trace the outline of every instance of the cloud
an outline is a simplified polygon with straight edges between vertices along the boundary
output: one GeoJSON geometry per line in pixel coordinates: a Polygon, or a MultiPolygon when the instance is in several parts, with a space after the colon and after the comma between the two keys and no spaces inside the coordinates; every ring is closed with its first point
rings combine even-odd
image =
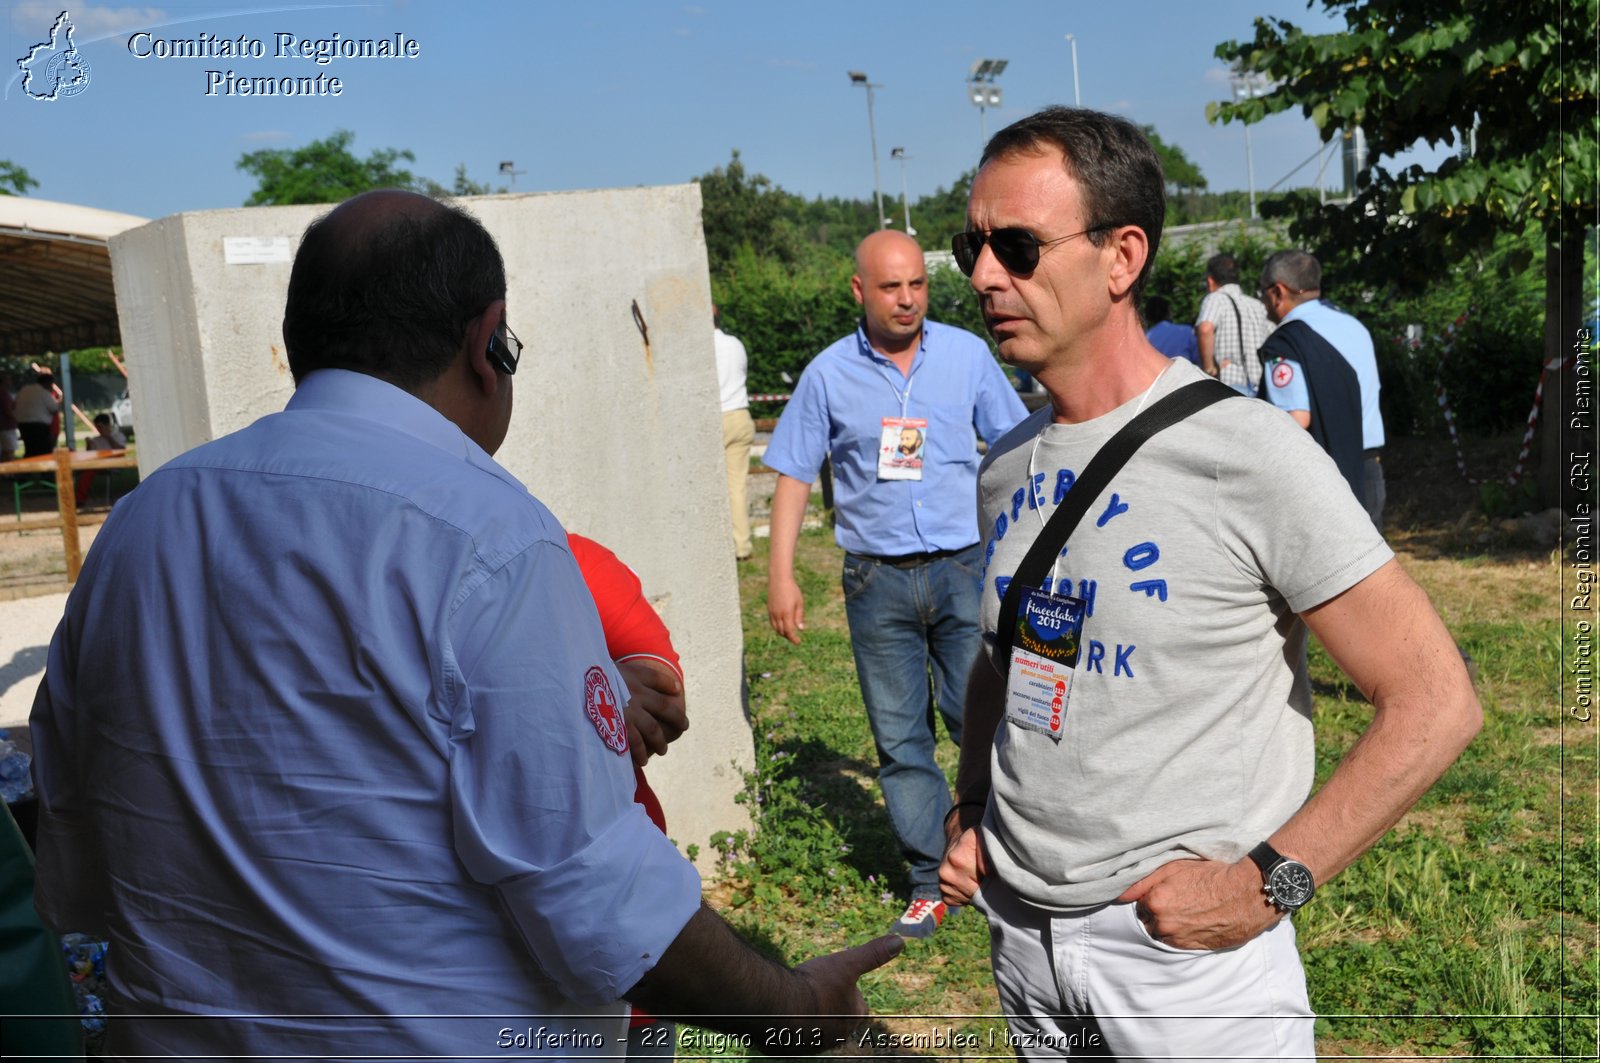
{"type": "MultiPolygon", "coordinates": [[[[80,45],[128,30],[144,28],[167,21],[171,17],[165,10],[153,7],[108,7],[74,3],[65,7],[75,28],[74,42],[80,45]]],[[[37,0],[24,0],[11,7],[12,25],[20,33],[47,31],[64,7],[64,0],[41,2],[37,0]]]]}
{"type": "Polygon", "coordinates": [[[1231,69],[1226,66],[1213,66],[1206,69],[1203,80],[1207,83],[1222,86],[1229,86],[1231,78],[1231,69]]]}
{"type": "Polygon", "coordinates": [[[692,35],[691,34],[689,29],[682,27],[675,27],[672,32],[676,36],[686,38],[692,35]]]}
{"type": "Polygon", "coordinates": [[[684,13],[694,17],[704,17],[708,13],[706,8],[698,5],[688,5],[683,8],[684,13]]]}

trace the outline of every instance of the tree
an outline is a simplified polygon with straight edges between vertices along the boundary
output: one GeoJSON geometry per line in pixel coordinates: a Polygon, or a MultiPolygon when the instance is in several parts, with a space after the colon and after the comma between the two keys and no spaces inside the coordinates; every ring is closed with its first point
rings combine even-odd
{"type": "Polygon", "coordinates": [[[446,187],[428,178],[421,178],[421,191],[435,198],[503,194],[509,190],[505,187],[493,188],[487,183],[474,182],[467,175],[467,165],[461,162],[456,168],[452,186],[446,187]]]}
{"type": "Polygon", "coordinates": [[[746,245],[758,256],[774,256],[785,260],[793,258],[795,234],[779,224],[790,204],[791,197],[764,175],[749,176],[735,148],[728,164],[694,179],[701,186],[703,226],[711,272],[716,275],[731,267],[736,251],[746,245]]]}
{"type": "Polygon", "coordinates": [[[389,188],[421,190],[421,185],[408,170],[395,168],[398,161],[415,162],[412,151],[388,148],[375,150],[363,161],[349,151],[356,134],[340,129],[327,138],[296,149],[266,149],[242,155],[235,167],[257,177],[258,187],[244,205],[277,205],[335,203],[372,189],[389,188]]]}
{"type": "MultiPolygon", "coordinates": [[[[1325,9],[1344,12],[1346,32],[1311,36],[1283,19],[1257,19],[1254,41],[1219,44],[1216,56],[1271,79],[1277,86],[1261,97],[1207,106],[1210,120],[1255,122],[1298,105],[1328,140],[1361,129],[1371,154],[1348,204],[1318,205],[1310,195],[1291,197],[1295,238],[1337,259],[1350,278],[1373,290],[1419,291],[1463,259],[1488,253],[1497,235],[1536,224],[1543,233],[1545,285],[1544,361],[1567,356],[1581,320],[1585,225],[1597,209],[1597,75],[1593,51],[1597,0],[1511,5],[1485,0],[1322,0],[1325,9]],[[1394,175],[1380,164],[1421,141],[1464,148],[1431,171],[1415,164],[1394,175]]],[[[1540,493],[1548,505],[1560,498],[1559,404],[1570,377],[1546,380],[1541,436],[1540,493]]],[[[1538,367],[1527,366],[1530,393],[1538,367]]]]}
{"type": "Polygon", "coordinates": [[[31,178],[26,169],[7,160],[0,159],[0,195],[10,195],[25,196],[30,188],[38,186],[38,182],[31,178]]]}

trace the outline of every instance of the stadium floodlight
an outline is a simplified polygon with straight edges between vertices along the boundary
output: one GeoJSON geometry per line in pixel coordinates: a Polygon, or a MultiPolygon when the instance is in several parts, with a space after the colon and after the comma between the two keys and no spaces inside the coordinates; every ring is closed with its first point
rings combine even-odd
{"type": "Polygon", "coordinates": [[[987,142],[986,123],[986,109],[1001,106],[1003,99],[1002,91],[993,82],[1007,68],[1009,61],[1005,59],[982,58],[975,61],[970,68],[966,81],[970,101],[980,109],[980,130],[983,140],[987,142]]]}
{"type": "Polygon", "coordinates": [[[880,228],[887,228],[887,220],[884,215],[879,160],[876,146],[875,125],[873,110],[873,88],[882,88],[881,84],[872,83],[866,73],[859,71],[847,71],[851,84],[863,87],[866,91],[869,122],[869,130],[874,176],[874,185],[878,219],[880,228]]]}

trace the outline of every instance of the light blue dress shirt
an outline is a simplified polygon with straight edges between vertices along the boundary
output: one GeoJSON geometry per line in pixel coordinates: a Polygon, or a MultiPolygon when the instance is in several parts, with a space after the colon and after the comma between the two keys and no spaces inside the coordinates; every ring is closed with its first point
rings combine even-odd
{"type": "Polygon", "coordinates": [[[499,1055],[508,1050],[561,1057],[619,1053],[620,998],[657,960],[699,906],[699,878],[634,802],[632,762],[602,732],[627,691],[608,659],[596,613],[555,518],[453,424],[413,396],[370,376],[328,369],[306,377],[285,411],[172,460],[116,506],[95,544],[54,639],[31,721],[40,804],[39,905],[56,930],[109,931],[113,1052],[176,1055],[499,1055]],[[221,1020],[128,1019],[127,1014],[256,1016],[221,1020]]]}
{"type": "Polygon", "coordinates": [[[966,548],[976,542],[977,433],[992,444],[1027,413],[984,341],[967,331],[927,320],[909,378],[872,348],[862,327],[824,350],[807,366],[774,432],[763,461],[770,467],[801,482],[813,482],[825,457],[832,458],[837,543],[847,551],[881,557],[966,548]],[[883,418],[901,416],[928,420],[922,480],[878,480],[877,471],[883,418]]]}
{"type": "MultiPolygon", "coordinates": [[[[1385,435],[1380,406],[1380,382],[1373,342],[1367,328],[1356,318],[1318,300],[1311,300],[1295,307],[1282,318],[1282,323],[1297,320],[1304,321],[1344,357],[1356,374],[1361,393],[1363,447],[1368,450],[1385,446],[1385,435]]],[[[1303,373],[1295,373],[1298,392],[1277,394],[1270,387],[1268,397],[1282,409],[1309,409],[1309,400],[1305,394],[1303,373]]]]}

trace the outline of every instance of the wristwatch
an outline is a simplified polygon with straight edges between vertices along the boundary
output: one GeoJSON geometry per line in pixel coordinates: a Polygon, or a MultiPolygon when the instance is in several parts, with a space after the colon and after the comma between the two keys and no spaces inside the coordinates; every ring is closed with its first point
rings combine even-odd
{"type": "Polygon", "coordinates": [[[1264,841],[1248,853],[1250,858],[1260,870],[1264,880],[1263,891],[1274,906],[1281,912],[1289,914],[1298,910],[1312,898],[1315,888],[1314,879],[1308,867],[1299,861],[1285,857],[1264,841]]]}

